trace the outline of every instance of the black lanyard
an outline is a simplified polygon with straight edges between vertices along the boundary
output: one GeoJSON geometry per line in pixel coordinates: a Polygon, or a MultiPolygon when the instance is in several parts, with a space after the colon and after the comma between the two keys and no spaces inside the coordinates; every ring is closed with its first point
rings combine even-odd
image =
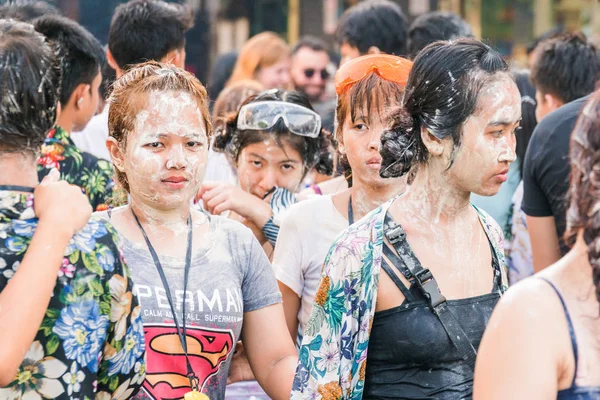
{"type": "Polygon", "coordinates": [[[139,220],[133,209],[130,209],[143,235],[154,262],[156,268],[158,272],[165,290],[167,297],[173,316],[179,338],[186,358],[187,374],[192,390],[198,390],[198,379],[194,372],[189,359],[187,350],[186,333],[186,295],[189,272],[191,265],[192,241],[192,234],[193,230],[191,213],[187,220],[189,227],[187,241],[187,246],[184,273],[184,279],[183,300],[182,311],[183,315],[182,320],[182,328],[180,328],[176,315],[174,304],[170,289],[163,269],[158,256],[139,220]]]}
{"type": "Polygon", "coordinates": [[[14,191],[32,193],[34,192],[34,188],[25,186],[13,185],[0,185],[0,190],[10,191],[14,191]]]}
{"type": "Polygon", "coordinates": [[[352,202],[352,195],[350,195],[348,203],[348,217],[349,225],[352,225],[354,222],[354,218],[352,202]]]}

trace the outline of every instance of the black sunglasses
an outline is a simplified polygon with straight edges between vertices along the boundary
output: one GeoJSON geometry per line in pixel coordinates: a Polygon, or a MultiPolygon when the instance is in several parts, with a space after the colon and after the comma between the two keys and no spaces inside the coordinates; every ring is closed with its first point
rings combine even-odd
{"type": "Polygon", "coordinates": [[[315,73],[315,72],[319,72],[322,80],[326,80],[330,77],[330,73],[325,69],[320,70],[310,69],[305,69],[304,71],[305,77],[309,79],[312,78],[315,73]]]}

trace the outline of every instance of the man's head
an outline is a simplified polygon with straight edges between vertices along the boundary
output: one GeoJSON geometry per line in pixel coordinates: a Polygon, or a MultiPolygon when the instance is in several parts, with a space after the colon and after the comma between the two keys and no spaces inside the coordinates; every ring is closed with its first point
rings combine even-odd
{"type": "Polygon", "coordinates": [[[104,53],[101,45],[95,37],[76,22],[68,18],[55,15],[47,15],[34,20],[34,28],[49,40],[55,43],[58,49],[60,57],[63,77],[61,86],[60,103],[65,117],[69,119],[68,126],[61,126],[69,132],[73,129],[82,130],[97,111],[99,99],[99,87],[101,83],[101,69],[104,59],[104,53]]]}
{"type": "Polygon", "coordinates": [[[56,15],[60,12],[53,6],[45,1],[35,0],[8,0],[7,3],[0,5],[0,19],[14,19],[20,21],[28,22],[44,15],[56,15]]]}
{"type": "Polygon", "coordinates": [[[439,40],[452,40],[467,37],[473,37],[473,33],[469,24],[456,14],[445,12],[430,12],[422,15],[415,19],[411,25],[408,32],[408,53],[411,59],[415,57],[424,48],[429,44],[439,40]]]}
{"type": "Polygon", "coordinates": [[[527,46],[526,51],[528,59],[528,65],[530,69],[533,66],[535,53],[536,48],[543,42],[547,40],[552,39],[564,34],[564,30],[560,27],[554,27],[537,37],[527,46]]]}
{"type": "Polygon", "coordinates": [[[48,132],[56,120],[61,70],[54,50],[45,42],[45,38],[33,29],[32,25],[12,20],[0,20],[0,89],[2,96],[0,103],[0,155],[5,152],[23,153],[23,152],[35,154],[39,149],[48,132]]]}
{"type": "Polygon", "coordinates": [[[531,79],[536,89],[536,99],[537,103],[536,114],[538,122],[546,115],[564,104],[585,96],[594,91],[596,82],[600,72],[600,64],[595,47],[587,41],[583,34],[567,34],[542,42],[536,49],[531,74],[531,79]]]}
{"type": "Polygon", "coordinates": [[[306,36],[300,39],[292,51],[292,59],[291,78],[296,89],[305,93],[311,102],[318,101],[321,99],[325,91],[327,82],[329,81],[330,77],[327,67],[330,61],[326,46],[322,40],[315,37],[306,36]]]}
{"type": "Polygon", "coordinates": [[[109,33],[107,57],[110,65],[117,73],[117,77],[121,76],[127,67],[151,60],[169,63],[181,68],[185,67],[185,33],[193,26],[193,13],[188,7],[175,3],[170,3],[160,0],[134,0],[117,7],[112,19],[109,33]]]}
{"type": "Polygon", "coordinates": [[[336,34],[339,45],[343,63],[358,56],[368,54],[385,53],[400,56],[405,56],[407,52],[407,35],[408,25],[405,17],[399,5],[389,0],[366,0],[346,10],[340,19],[336,34]]]}

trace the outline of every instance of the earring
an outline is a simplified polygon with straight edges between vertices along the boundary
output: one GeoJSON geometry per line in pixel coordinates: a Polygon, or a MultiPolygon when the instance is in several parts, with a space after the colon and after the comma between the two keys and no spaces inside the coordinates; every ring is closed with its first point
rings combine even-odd
{"type": "Polygon", "coordinates": [[[83,101],[83,97],[81,97],[77,100],[76,104],[78,108],[81,108],[81,105],[83,101]]]}

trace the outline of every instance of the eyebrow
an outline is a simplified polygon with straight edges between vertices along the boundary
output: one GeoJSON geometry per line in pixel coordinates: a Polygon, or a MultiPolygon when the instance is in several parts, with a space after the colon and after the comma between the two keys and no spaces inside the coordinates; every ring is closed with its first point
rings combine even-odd
{"type": "MultiPolygon", "coordinates": [[[[279,162],[279,164],[288,163],[300,164],[301,162],[294,160],[290,159],[286,159],[279,162]]],[[[256,153],[251,152],[250,154],[249,152],[249,156],[259,158],[259,159],[267,161],[265,158],[256,153]]]]}
{"type": "Polygon", "coordinates": [[[489,126],[506,126],[515,125],[521,122],[521,119],[518,120],[514,122],[512,121],[506,121],[500,120],[496,121],[492,121],[486,125],[489,126]]]}
{"type": "Polygon", "coordinates": [[[256,153],[251,152],[249,155],[249,156],[258,158],[262,160],[265,160],[265,158],[256,153]]]}
{"type": "MultiPolygon", "coordinates": [[[[197,137],[201,137],[203,135],[196,133],[189,133],[191,134],[181,135],[175,135],[177,136],[189,139],[197,137]]],[[[164,139],[168,138],[169,135],[173,135],[174,134],[162,133],[158,133],[160,134],[155,134],[151,136],[151,138],[155,138],[164,139]]]]}

